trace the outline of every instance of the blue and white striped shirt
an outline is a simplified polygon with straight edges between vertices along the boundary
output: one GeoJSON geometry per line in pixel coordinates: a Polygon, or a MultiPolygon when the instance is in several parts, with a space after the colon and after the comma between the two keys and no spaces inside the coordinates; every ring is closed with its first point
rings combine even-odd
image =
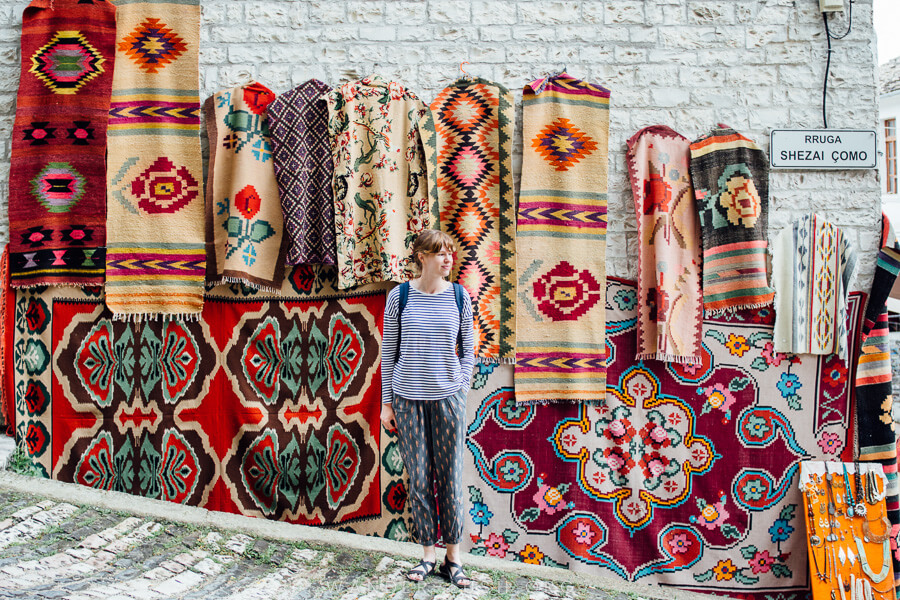
{"type": "Polygon", "coordinates": [[[458,357],[456,351],[457,336],[460,329],[460,312],[457,308],[453,285],[445,290],[434,294],[423,293],[410,286],[408,300],[402,314],[402,330],[399,361],[397,356],[399,285],[388,294],[384,318],[382,348],[382,403],[392,402],[394,394],[410,400],[438,400],[452,395],[463,387],[469,390],[474,364],[474,340],[472,307],[469,293],[463,294],[462,327],[463,357],[458,357]]]}

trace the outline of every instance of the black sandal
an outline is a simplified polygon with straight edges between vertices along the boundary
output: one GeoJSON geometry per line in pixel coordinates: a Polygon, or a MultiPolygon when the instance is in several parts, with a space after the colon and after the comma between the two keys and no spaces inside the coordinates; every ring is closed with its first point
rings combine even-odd
{"type": "Polygon", "coordinates": [[[439,569],[439,574],[458,588],[462,589],[466,589],[470,587],[472,583],[472,580],[466,576],[461,565],[457,563],[451,562],[445,560],[441,565],[439,569]]]}
{"type": "Polygon", "coordinates": [[[434,572],[436,563],[428,561],[422,560],[415,566],[406,573],[406,578],[410,581],[417,583],[423,581],[429,575],[434,572]],[[421,578],[410,577],[412,576],[418,576],[421,578]]]}

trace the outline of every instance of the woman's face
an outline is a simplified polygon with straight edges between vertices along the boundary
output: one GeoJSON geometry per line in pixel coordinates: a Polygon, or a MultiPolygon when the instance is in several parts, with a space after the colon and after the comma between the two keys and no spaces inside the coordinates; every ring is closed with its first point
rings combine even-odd
{"type": "Polygon", "coordinates": [[[443,277],[448,277],[452,269],[454,256],[452,251],[445,246],[435,253],[420,253],[419,256],[422,267],[422,274],[437,274],[443,277]]]}

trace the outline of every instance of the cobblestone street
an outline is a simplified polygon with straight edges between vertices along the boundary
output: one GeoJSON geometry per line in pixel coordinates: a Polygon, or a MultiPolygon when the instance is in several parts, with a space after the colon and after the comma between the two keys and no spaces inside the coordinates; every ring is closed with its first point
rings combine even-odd
{"type": "MultiPolygon", "coordinates": [[[[0,471],[0,598],[91,600],[210,599],[275,599],[477,598],[540,599],[555,598],[618,600],[641,597],[696,598],[700,596],[653,588],[650,594],[640,596],[633,592],[524,576],[521,565],[492,571],[469,563],[466,570],[475,582],[469,591],[458,590],[434,575],[419,585],[406,581],[403,573],[416,562],[411,558],[301,540],[285,541],[177,520],[178,513],[194,510],[171,505],[173,520],[135,516],[119,510],[98,507],[109,502],[84,503],[92,493],[105,500],[110,495],[73,485],[31,479],[0,471]],[[56,500],[17,489],[25,486],[54,488],[56,500]],[[70,503],[57,498],[69,491],[73,499],[70,503]]],[[[398,544],[339,532],[327,532],[337,537],[356,538],[374,547],[398,544]]],[[[305,528],[261,521],[261,525],[309,531],[305,528]]],[[[165,504],[134,497],[135,506],[148,503],[167,509],[165,504]]],[[[114,494],[120,504],[131,500],[123,495],[114,494]]],[[[259,520],[238,517],[254,524],[259,520]]],[[[406,543],[411,554],[416,548],[406,543]]]]}

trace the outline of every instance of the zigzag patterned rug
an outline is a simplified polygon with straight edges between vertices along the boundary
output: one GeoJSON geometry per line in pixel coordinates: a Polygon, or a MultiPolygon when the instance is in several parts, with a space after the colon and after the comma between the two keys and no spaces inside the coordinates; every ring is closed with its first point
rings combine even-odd
{"type": "Polygon", "coordinates": [[[513,362],[515,358],[515,211],[511,167],[511,150],[514,122],[512,95],[501,85],[481,79],[468,80],[460,79],[441,91],[430,106],[436,135],[424,135],[426,155],[434,153],[436,184],[438,194],[441,226],[460,246],[451,277],[467,289],[473,300],[476,360],[483,362],[513,362]]]}
{"type": "Polygon", "coordinates": [[[137,318],[153,315],[198,317],[202,309],[205,272],[205,236],[201,154],[199,134],[199,3],[195,0],[149,0],[145,2],[125,2],[118,8],[116,66],[110,111],[108,165],[108,246],[106,266],[106,304],[117,318],[137,318]]]}
{"type": "Polygon", "coordinates": [[[15,287],[50,285],[102,286],[106,235],[106,145],[108,112],[115,60],[116,8],[104,0],[35,0],[24,10],[21,43],[22,64],[12,140],[9,183],[10,257],[11,284],[15,287]]]}
{"type": "Polygon", "coordinates": [[[523,88],[523,160],[521,189],[519,198],[517,263],[518,291],[516,307],[517,341],[515,380],[517,402],[593,401],[606,399],[604,304],[606,269],[608,108],[610,91],[563,74],[552,78],[534,81],[523,88]]]}

